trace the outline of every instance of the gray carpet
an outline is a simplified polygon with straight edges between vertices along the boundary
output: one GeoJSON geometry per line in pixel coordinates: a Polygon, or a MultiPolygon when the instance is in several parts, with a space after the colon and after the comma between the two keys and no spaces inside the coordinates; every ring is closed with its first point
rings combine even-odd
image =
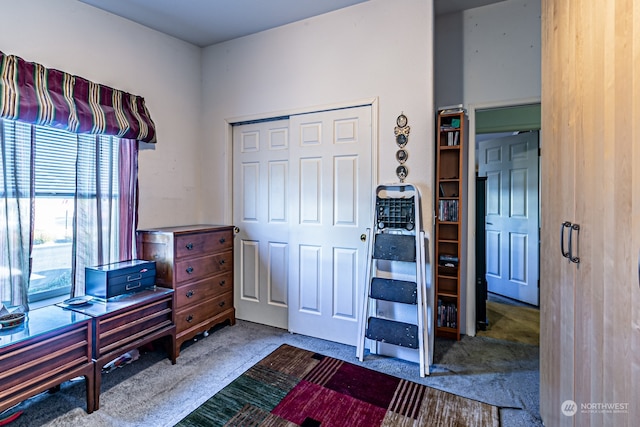
{"type": "Polygon", "coordinates": [[[539,352],[537,346],[482,337],[465,337],[460,341],[437,340],[431,375],[425,378],[419,377],[417,364],[397,359],[367,354],[362,364],[356,359],[354,347],[289,333],[282,330],[239,320],[236,325],[224,327],[196,341],[184,344],[176,365],[172,365],[162,351],[143,353],[139,360],[103,375],[100,409],[89,415],[85,412],[84,387],[82,380],[65,383],[58,392],[41,394],[17,406],[14,410],[23,410],[24,414],[9,426],[88,426],[95,427],[172,426],[198,406],[258,361],[284,343],[314,351],[453,393],[499,406],[502,426],[542,426],[539,416],[539,352]]]}

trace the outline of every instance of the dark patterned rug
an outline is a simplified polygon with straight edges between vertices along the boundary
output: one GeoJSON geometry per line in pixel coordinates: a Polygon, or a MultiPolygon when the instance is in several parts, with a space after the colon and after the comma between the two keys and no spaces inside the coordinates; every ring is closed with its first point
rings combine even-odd
{"type": "Polygon", "coordinates": [[[418,384],[323,355],[287,345],[282,345],[192,412],[177,425],[183,427],[239,426],[302,427],[407,426],[499,426],[499,415],[497,407],[418,384]]]}

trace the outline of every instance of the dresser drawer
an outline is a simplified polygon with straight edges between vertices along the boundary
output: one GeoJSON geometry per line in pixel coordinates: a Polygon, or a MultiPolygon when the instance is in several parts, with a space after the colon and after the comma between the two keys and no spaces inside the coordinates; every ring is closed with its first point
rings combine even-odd
{"type": "Polygon", "coordinates": [[[83,365],[91,362],[90,346],[91,340],[90,335],[91,331],[89,321],[59,332],[51,333],[43,337],[37,337],[26,341],[24,345],[18,346],[6,346],[13,349],[0,354],[0,403],[13,394],[45,382],[47,378],[70,371],[83,365]]]}
{"type": "Polygon", "coordinates": [[[94,341],[96,359],[116,348],[124,346],[131,342],[172,324],[172,297],[170,296],[135,309],[121,311],[109,316],[97,317],[95,330],[96,338],[94,341]]]}
{"type": "Polygon", "coordinates": [[[210,299],[233,290],[233,273],[230,271],[225,273],[198,281],[182,285],[176,291],[176,307],[182,308],[199,303],[207,299],[210,299]]]}
{"type": "Polygon", "coordinates": [[[176,315],[176,334],[178,334],[212,318],[218,314],[233,308],[233,293],[231,292],[219,296],[210,300],[206,300],[195,305],[180,310],[176,315]]]}
{"type": "Polygon", "coordinates": [[[231,232],[225,230],[194,234],[180,235],[176,237],[176,244],[175,255],[176,259],[195,256],[199,256],[208,253],[218,252],[232,249],[233,245],[233,236],[231,232]]]}
{"type": "Polygon", "coordinates": [[[184,260],[176,262],[175,275],[175,282],[179,283],[201,279],[224,272],[233,270],[233,251],[228,251],[223,253],[184,260]]]}

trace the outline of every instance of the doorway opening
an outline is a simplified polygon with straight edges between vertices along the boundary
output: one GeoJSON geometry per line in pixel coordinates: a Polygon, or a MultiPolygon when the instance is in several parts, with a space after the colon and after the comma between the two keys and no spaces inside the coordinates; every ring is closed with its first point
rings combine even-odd
{"type": "Polygon", "coordinates": [[[518,105],[496,105],[477,107],[470,112],[474,122],[472,140],[475,144],[474,177],[475,201],[475,273],[476,315],[476,329],[480,335],[535,344],[539,341],[539,157],[540,102],[526,102],[518,105]]]}

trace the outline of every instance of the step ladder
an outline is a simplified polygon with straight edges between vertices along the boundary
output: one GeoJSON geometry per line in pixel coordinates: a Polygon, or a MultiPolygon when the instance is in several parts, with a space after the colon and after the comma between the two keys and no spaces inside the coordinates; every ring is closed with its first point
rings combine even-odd
{"type": "Polygon", "coordinates": [[[356,355],[360,361],[364,361],[365,346],[368,342],[369,353],[378,354],[381,343],[393,345],[417,350],[419,354],[420,377],[429,376],[429,366],[432,362],[433,333],[432,318],[433,297],[427,294],[426,273],[425,236],[421,226],[420,201],[420,191],[412,184],[403,183],[378,186],[375,191],[375,217],[373,227],[368,229],[367,268],[365,274],[365,280],[363,304],[359,319],[359,336],[356,355]],[[398,320],[391,312],[404,312],[403,320],[398,320]],[[386,309],[379,309],[384,304],[386,309]]]}

